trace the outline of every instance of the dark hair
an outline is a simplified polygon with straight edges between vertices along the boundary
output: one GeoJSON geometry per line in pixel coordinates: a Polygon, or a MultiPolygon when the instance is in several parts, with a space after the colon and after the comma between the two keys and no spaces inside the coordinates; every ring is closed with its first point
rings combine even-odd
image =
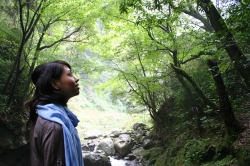
{"type": "Polygon", "coordinates": [[[30,122],[31,123],[33,124],[35,123],[37,118],[36,107],[38,105],[43,105],[51,103],[58,103],[64,105],[66,105],[65,97],[52,87],[51,83],[51,79],[55,79],[56,80],[60,79],[61,75],[62,75],[64,66],[68,66],[71,70],[71,66],[66,62],[61,60],[55,60],[57,61],[50,62],[46,62],[36,67],[31,76],[32,81],[35,86],[35,92],[33,96],[30,100],[26,101],[24,105],[26,109],[29,109],[29,115],[30,113],[29,120],[27,124],[28,126],[30,122]]]}

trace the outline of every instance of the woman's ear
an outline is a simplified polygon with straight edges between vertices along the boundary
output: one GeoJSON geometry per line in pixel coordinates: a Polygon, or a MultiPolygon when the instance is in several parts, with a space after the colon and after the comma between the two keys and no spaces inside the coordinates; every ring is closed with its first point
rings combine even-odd
{"type": "Polygon", "coordinates": [[[59,90],[60,88],[58,82],[57,80],[56,82],[56,80],[52,78],[50,81],[51,86],[56,90],[59,90]]]}

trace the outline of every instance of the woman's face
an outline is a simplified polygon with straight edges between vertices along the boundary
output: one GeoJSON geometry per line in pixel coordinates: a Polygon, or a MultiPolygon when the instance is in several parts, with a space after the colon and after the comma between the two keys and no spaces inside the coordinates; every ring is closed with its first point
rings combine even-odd
{"type": "Polygon", "coordinates": [[[66,66],[65,67],[64,65],[62,74],[59,80],[56,80],[54,81],[56,86],[51,85],[56,89],[62,94],[65,96],[66,101],[68,101],[70,98],[79,94],[79,85],[78,83],[79,79],[74,76],[73,75],[70,69],[66,66]]]}

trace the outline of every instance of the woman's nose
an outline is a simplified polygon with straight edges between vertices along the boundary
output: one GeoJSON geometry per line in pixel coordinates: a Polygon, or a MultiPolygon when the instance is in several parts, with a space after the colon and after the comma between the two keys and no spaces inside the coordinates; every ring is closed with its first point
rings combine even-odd
{"type": "Polygon", "coordinates": [[[75,81],[78,82],[79,80],[79,78],[75,77],[75,81]]]}

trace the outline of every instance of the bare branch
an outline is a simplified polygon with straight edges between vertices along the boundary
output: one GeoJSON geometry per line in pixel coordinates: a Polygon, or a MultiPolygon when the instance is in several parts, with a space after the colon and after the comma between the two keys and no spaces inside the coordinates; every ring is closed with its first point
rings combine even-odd
{"type": "Polygon", "coordinates": [[[184,64],[188,62],[198,58],[202,56],[203,55],[209,55],[207,56],[215,54],[213,53],[215,52],[210,52],[203,51],[199,52],[199,53],[195,55],[191,55],[191,58],[188,59],[182,62],[178,62],[181,64],[184,64]]]}
{"type": "MultiPolygon", "coordinates": [[[[77,29],[72,32],[68,35],[56,41],[49,45],[45,46],[39,48],[39,51],[43,50],[43,49],[52,47],[53,46],[58,43],[65,41],[69,42],[70,41],[65,39],[67,39],[73,35],[74,34],[78,32],[82,29],[82,27],[78,27],[77,29]]],[[[76,41],[72,41],[70,42],[74,42],[76,41]]]]}

